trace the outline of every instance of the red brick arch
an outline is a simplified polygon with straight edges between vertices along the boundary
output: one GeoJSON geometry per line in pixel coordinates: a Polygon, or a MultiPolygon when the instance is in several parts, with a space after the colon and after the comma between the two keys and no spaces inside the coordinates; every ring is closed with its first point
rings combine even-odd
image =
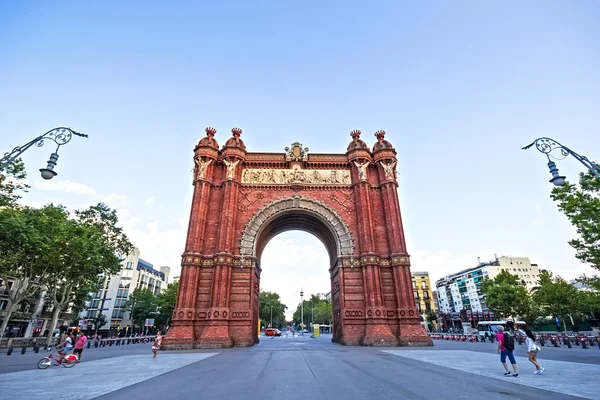
{"type": "Polygon", "coordinates": [[[194,193],[185,250],[183,255],[179,294],[171,328],[164,342],[166,348],[250,346],[257,342],[258,308],[262,251],[270,239],[285,230],[296,229],[312,233],[323,242],[329,253],[335,342],[351,345],[425,345],[432,344],[421,326],[414,299],[398,199],[395,170],[396,152],[380,130],[376,135],[378,139],[372,152],[360,138],[359,130],[351,133],[353,139],[345,154],[313,154],[296,142],[283,153],[249,153],[240,137],[241,129],[232,129],[233,135],[222,148],[218,146],[213,128],[207,128],[207,134],[195,148],[194,193]]]}

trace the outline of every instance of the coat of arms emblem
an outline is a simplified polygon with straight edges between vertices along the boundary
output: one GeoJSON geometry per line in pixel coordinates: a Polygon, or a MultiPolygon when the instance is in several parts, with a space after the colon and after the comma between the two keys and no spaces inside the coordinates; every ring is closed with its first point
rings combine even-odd
{"type": "Polygon", "coordinates": [[[303,161],[307,160],[307,154],[309,150],[308,147],[302,148],[302,144],[298,142],[293,142],[290,149],[290,147],[285,147],[286,155],[286,161],[303,161]]]}

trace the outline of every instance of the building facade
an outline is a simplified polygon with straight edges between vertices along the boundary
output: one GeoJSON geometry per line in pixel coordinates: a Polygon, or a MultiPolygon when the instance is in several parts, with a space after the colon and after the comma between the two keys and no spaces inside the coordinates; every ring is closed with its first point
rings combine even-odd
{"type": "Polygon", "coordinates": [[[502,256],[488,262],[481,262],[475,267],[464,270],[447,276],[437,281],[436,286],[440,311],[444,313],[456,313],[463,310],[480,312],[489,311],[485,302],[485,296],[481,290],[481,284],[486,276],[492,279],[502,271],[507,271],[514,275],[517,275],[524,282],[527,289],[531,290],[537,285],[539,277],[539,269],[537,264],[531,264],[529,258],[523,257],[510,257],[502,256]]]}
{"type": "Polygon", "coordinates": [[[153,268],[152,264],[140,258],[140,251],[136,247],[122,263],[122,268],[119,273],[105,277],[102,288],[92,295],[92,299],[86,304],[86,309],[82,312],[80,324],[83,328],[95,329],[94,321],[100,313],[105,315],[107,324],[99,329],[99,331],[129,329],[133,324],[126,308],[126,304],[134,290],[139,289],[148,290],[157,295],[166,288],[170,270],[170,267],[162,267],[158,270],[153,268]]]}
{"type": "Polygon", "coordinates": [[[411,273],[413,293],[418,310],[422,315],[431,312],[437,312],[428,272],[416,271],[411,273]]]}

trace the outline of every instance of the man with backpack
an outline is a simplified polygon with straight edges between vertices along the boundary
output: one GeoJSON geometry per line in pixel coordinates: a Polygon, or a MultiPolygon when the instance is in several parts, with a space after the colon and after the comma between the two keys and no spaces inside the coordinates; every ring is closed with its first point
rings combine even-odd
{"type": "Polygon", "coordinates": [[[515,348],[515,337],[509,324],[509,331],[507,332],[504,331],[504,327],[500,325],[498,328],[497,338],[498,346],[498,353],[500,354],[501,362],[504,367],[505,371],[505,376],[510,376],[511,374],[508,367],[506,363],[506,358],[508,357],[512,365],[514,372],[512,375],[514,377],[518,377],[518,371],[516,361],[514,357],[513,352],[515,348]]]}

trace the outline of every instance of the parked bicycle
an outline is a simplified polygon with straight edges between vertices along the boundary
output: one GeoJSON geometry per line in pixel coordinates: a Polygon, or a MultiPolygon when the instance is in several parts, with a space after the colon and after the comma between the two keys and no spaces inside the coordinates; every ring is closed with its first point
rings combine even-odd
{"type": "Polygon", "coordinates": [[[74,354],[70,354],[65,356],[61,363],[60,355],[55,355],[51,354],[38,361],[37,366],[40,369],[45,369],[52,365],[54,360],[54,365],[58,366],[61,365],[66,368],[70,368],[74,366],[78,361],[78,357],[74,354]]]}

